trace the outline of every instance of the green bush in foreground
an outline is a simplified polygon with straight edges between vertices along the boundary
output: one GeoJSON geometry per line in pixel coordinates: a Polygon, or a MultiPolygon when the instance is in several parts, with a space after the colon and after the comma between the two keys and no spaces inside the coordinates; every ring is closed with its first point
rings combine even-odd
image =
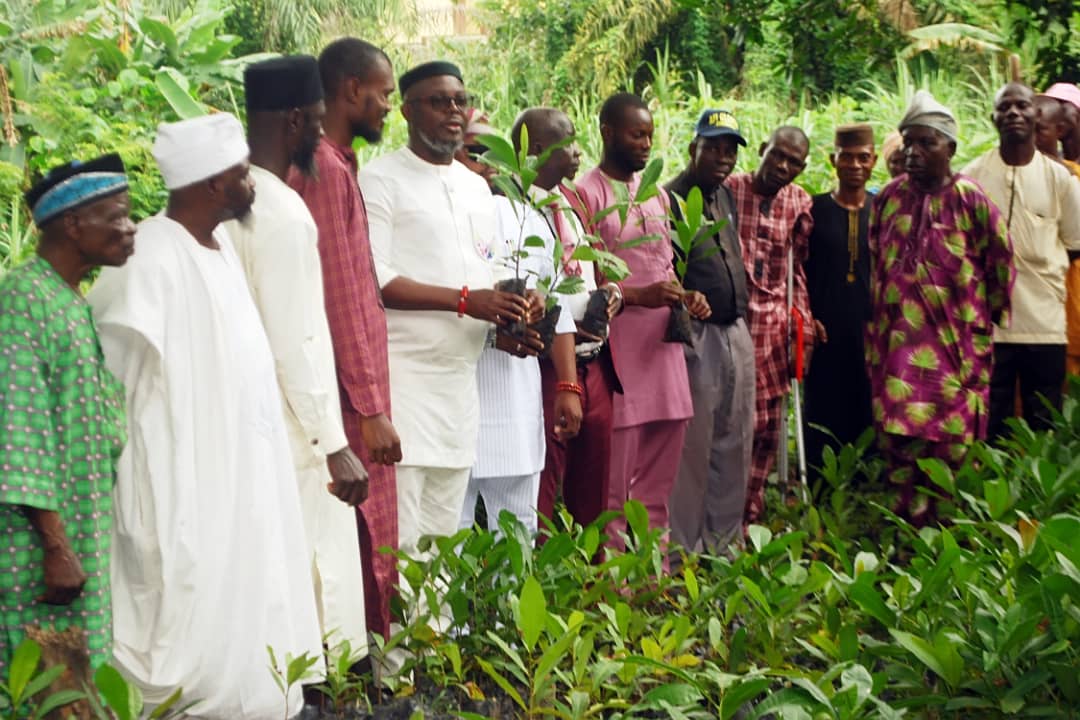
{"type": "Polygon", "coordinates": [[[887,492],[873,486],[874,464],[853,447],[827,459],[821,503],[799,509],[792,527],[779,531],[751,526],[748,547],[730,557],[687,556],[679,571],[666,575],[657,531],[648,529],[644,508],[633,501],[625,507],[631,535],[627,552],[595,564],[589,561],[601,551],[602,525],[554,530],[539,550],[510,516],[501,517],[501,534],[470,530],[432,542],[430,561],[404,559],[403,585],[413,593],[428,593],[430,606],[436,608],[434,586],[443,593],[450,626],[436,634],[420,616],[389,643],[414,650],[415,685],[439,690],[436,708],[452,711],[479,696],[502,698],[520,717],[730,717],[827,718],[1075,717],[1080,687],[1080,406],[1072,397],[1052,434],[1034,434],[1019,422],[1014,439],[1000,448],[976,443],[967,464],[954,475],[934,460],[926,464],[940,488],[945,526],[917,530],[887,510],[887,492]],[[859,473],[863,487],[849,484],[859,473]]]}
{"type": "MultiPolygon", "coordinates": [[[[875,484],[880,468],[865,452],[869,437],[826,457],[818,503],[787,510],[787,527],[751,526],[747,547],[728,556],[682,556],[679,570],[667,573],[658,531],[648,528],[646,510],[636,502],[627,503],[628,550],[601,560],[604,522],[574,528],[564,513],[554,519],[540,548],[510,515],[501,516],[499,534],[472,529],[431,542],[426,560],[401,557],[404,594],[426,594],[429,608],[443,607],[442,632],[430,628],[427,615],[409,617],[400,633],[372,649],[376,658],[397,647],[411,652],[412,658],[390,684],[424,716],[477,718],[500,709],[502,717],[611,718],[776,718],[793,719],[1076,717],[1080,694],[1080,407],[1076,385],[1051,433],[1035,434],[1017,420],[1012,438],[1000,446],[976,443],[965,466],[954,474],[936,461],[924,461],[940,495],[944,526],[916,530],[888,510],[889,492],[875,484]]],[[[0,717],[20,717],[44,700],[27,698],[49,685],[35,676],[36,655],[20,648],[23,659],[0,692],[0,717]]],[[[370,679],[350,676],[348,651],[341,662],[332,662],[324,690],[339,710],[361,711],[370,679]]],[[[113,710],[132,692],[105,669],[95,680],[113,710]]]]}

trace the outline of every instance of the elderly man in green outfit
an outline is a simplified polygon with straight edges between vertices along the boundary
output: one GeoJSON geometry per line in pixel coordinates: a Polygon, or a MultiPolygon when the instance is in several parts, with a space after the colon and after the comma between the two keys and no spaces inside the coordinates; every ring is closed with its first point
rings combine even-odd
{"type": "Polygon", "coordinates": [[[122,385],[107,371],[89,309],[79,290],[80,282],[98,265],[123,265],[134,250],[135,227],[129,217],[130,206],[124,167],[118,155],[107,155],[85,163],[73,162],[55,169],[25,195],[41,234],[36,256],[0,280],[0,677],[5,677],[14,648],[33,627],[46,631],[85,633],[92,668],[108,659],[112,636],[109,566],[114,469],[125,440],[122,385]]]}

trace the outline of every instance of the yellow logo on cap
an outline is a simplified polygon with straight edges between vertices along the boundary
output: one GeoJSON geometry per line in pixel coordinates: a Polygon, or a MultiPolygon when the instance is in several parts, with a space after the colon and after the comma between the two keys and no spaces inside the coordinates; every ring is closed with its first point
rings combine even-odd
{"type": "Polygon", "coordinates": [[[708,124],[713,127],[722,127],[731,129],[738,131],[739,127],[737,122],[733,115],[727,112],[714,112],[708,118],[708,124]]]}

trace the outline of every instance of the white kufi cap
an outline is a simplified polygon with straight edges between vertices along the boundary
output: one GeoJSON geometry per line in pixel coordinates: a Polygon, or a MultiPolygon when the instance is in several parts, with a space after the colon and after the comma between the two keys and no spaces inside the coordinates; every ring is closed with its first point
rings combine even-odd
{"type": "Polygon", "coordinates": [[[214,176],[244,161],[250,153],[242,125],[236,117],[228,113],[216,113],[173,123],[164,123],[158,126],[157,135],[152,152],[158,164],[167,188],[171,190],[185,187],[214,176]]]}
{"type": "Polygon", "coordinates": [[[914,95],[905,115],[899,124],[899,128],[901,132],[908,127],[915,126],[928,127],[937,130],[954,142],[957,141],[958,129],[955,117],[951,111],[938,101],[928,92],[924,90],[918,90],[914,95]]]}

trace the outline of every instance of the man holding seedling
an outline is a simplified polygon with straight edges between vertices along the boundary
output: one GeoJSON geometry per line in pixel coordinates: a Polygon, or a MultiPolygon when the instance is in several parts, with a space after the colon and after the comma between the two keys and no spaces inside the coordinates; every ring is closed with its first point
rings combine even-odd
{"type": "MultiPolygon", "coordinates": [[[[639,500],[647,509],[651,526],[668,531],[668,499],[677,474],[688,420],[694,413],[681,345],[664,341],[672,308],[684,304],[699,320],[709,317],[708,303],[699,292],[686,292],[675,279],[668,221],[668,198],[655,184],[655,176],[646,180],[644,171],[651,153],[654,130],[652,116],[644,102],[635,95],[620,93],[608,98],[602,106],[599,118],[603,149],[600,165],[583,176],[576,186],[573,199],[586,218],[586,224],[614,254],[627,264],[631,275],[620,284],[625,307],[611,322],[610,339],[614,363],[624,390],[614,401],[614,428],[607,509],[622,510],[627,499],[639,500]],[[619,205],[619,211],[600,216],[603,209],[619,205]]],[[[613,545],[620,546],[619,534],[626,522],[616,519],[609,528],[613,545]]]]}
{"type": "MultiPolygon", "coordinates": [[[[499,332],[492,325],[476,371],[480,402],[480,420],[476,462],[471,471],[461,518],[461,527],[473,526],[477,497],[483,497],[488,529],[497,531],[500,513],[507,510],[534,536],[538,531],[537,499],[545,457],[543,412],[540,367],[536,356],[547,350],[566,370],[565,378],[572,384],[574,320],[553,291],[558,285],[553,261],[556,241],[544,217],[529,203],[523,176],[528,175],[519,164],[520,154],[494,153],[493,160],[480,159],[486,150],[477,137],[496,133],[476,112],[465,130],[466,147],[471,147],[470,157],[458,160],[490,183],[501,170],[494,202],[496,214],[494,252],[496,278],[527,294],[534,303],[546,303],[550,296],[553,304],[546,312],[558,314],[546,316],[552,335],[543,339],[535,327],[518,328],[514,333],[499,332]],[[540,289],[546,283],[546,296],[540,289]]],[[[580,423],[581,408],[572,392],[564,411],[567,435],[574,436],[580,423]]]]}
{"type": "Polygon", "coordinates": [[[579,217],[562,193],[563,183],[574,179],[580,164],[580,151],[575,140],[576,131],[568,116],[560,110],[539,107],[526,109],[515,123],[513,137],[520,143],[522,127],[527,130],[529,156],[539,156],[550,150],[548,160],[539,167],[529,194],[536,203],[545,205],[539,212],[561,246],[561,272],[564,278],[581,278],[582,291],[564,297],[564,312],[575,320],[576,335],[555,340],[567,344],[569,352],[555,353],[540,361],[546,435],[546,451],[537,504],[539,514],[551,518],[560,491],[567,510],[576,522],[586,526],[603,512],[607,499],[611,447],[613,395],[620,390],[607,341],[608,322],[623,305],[617,284],[610,283],[598,288],[595,262],[574,257],[581,249],[595,254],[579,217]]]}
{"type": "Polygon", "coordinates": [[[951,159],[956,151],[957,125],[952,113],[925,91],[917,91],[901,123],[907,173],[893,180],[874,200],[870,224],[871,312],[866,341],[874,423],[890,479],[900,487],[896,511],[918,526],[936,520],[934,497],[918,490],[931,484],[918,461],[933,458],[955,468],[961,463],[971,442],[986,436],[994,325],[1006,325],[1014,273],[1012,247],[1003,215],[975,181],[951,170],[951,159]]]}
{"type": "Polygon", "coordinates": [[[1004,86],[995,96],[992,117],[999,134],[1000,144],[968,165],[963,172],[978,182],[1001,211],[1015,251],[1016,281],[1011,294],[1010,326],[994,328],[993,369],[991,379],[988,435],[993,438],[1006,433],[1005,419],[1014,415],[1015,389],[1019,380],[1023,417],[1034,430],[1048,429],[1052,423],[1047,404],[1060,411],[1066,359],[1065,281],[1070,259],[1080,256],[1080,185],[1065,166],[1037,150],[1035,132],[1037,110],[1033,90],[1015,81],[1004,86]]]}
{"type": "Polygon", "coordinates": [[[707,320],[691,320],[693,344],[684,348],[695,414],[689,423],[678,476],[669,501],[673,540],[689,551],[717,553],[724,551],[732,540],[741,538],[742,519],[751,461],[753,425],[747,421],[754,411],[754,346],[746,322],[748,299],[747,281],[741,255],[734,199],[724,183],[734,167],[739,147],[747,144],[733,115],[723,109],[706,109],[698,119],[689,149],[689,165],[666,186],[676,218],[682,218],[681,202],[685,202],[695,187],[702,194],[704,219],[724,224],[713,234],[695,239],[689,256],[680,258],[686,262],[684,288],[703,292],[713,313],[707,320]]]}
{"type": "Polygon", "coordinates": [[[811,312],[823,329],[806,382],[805,432],[808,464],[814,468],[821,467],[823,449],[855,442],[871,424],[871,403],[869,383],[865,363],[864,334],[870,311],[868,229],[872,197],[865,189],[877,159],[872,126],[865,123],[837,127],[830,161],[836,171],[838,183],[834,190],[813,197],[812,213],[814,224],[809,240],[809,254],[804,266],[811,312]]]}
{"type": "MultiPolygon", "coordinates": [[[[806,348],[812,348],[814,334],[803,266],[808,250],[808,238],[813,226],[811,197],[793,182],[805,167],[810,143],[800,128],[785,126],[777,129],[760,148],[761,162],[755,173],[741,173],[729,177],[726,182],[735,199],[743,261],[748,280],[749,296],[748,311],[750,330],[755,345],[756,379],[753,446],[749,485],[746,496],[744,524],[757,522],[763,516],[765,485],[781,447],[780,431],[782,402],[789,390],[793,363],[789,347],[794,341],[789,332],[792,304],[803,316],[806,348]],[[789,305],[789,273],[791,278],[791,301],[789,305]]],[[[781,487],[787,487],[788,478],[780,478],[781,487]]]]}
{"type": "Polygon", "coordinates": [[[495,227],[494,202],[486,182],[453,159],[464,138],[465,112],[471,105],[459,69],[451,63],[438,61],[421,64],[399,77],[403,115],[408,123],[409,145],[379,158],[360,170],[359,183],[366,204],[374,262],[386,307],[392,400],[396,428],[401,438],[402,461],[397,470],[399,548],[411,557],[423,557],[418,548],[422,535],[447,536],[458,530],[469,474],[476,459],[479,413],[476,369],[490,326],[529,321],[531,308],[525,297],[492,289],[495,227]]]}

